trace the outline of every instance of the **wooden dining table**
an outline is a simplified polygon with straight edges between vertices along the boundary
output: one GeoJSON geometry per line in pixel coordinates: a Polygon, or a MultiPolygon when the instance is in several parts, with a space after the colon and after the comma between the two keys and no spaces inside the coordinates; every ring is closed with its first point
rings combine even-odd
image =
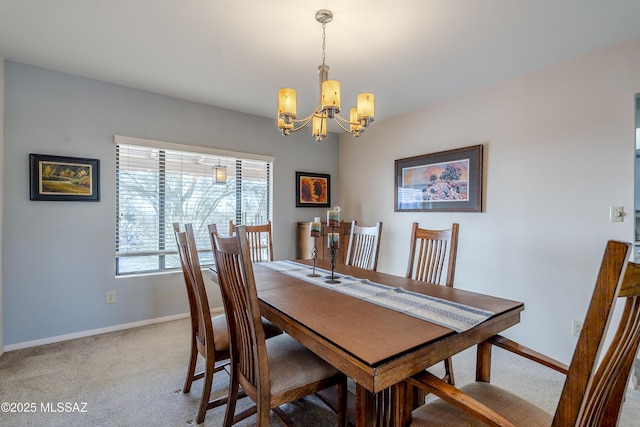
{"type": "MultiPolygon", "coordinates": [[[[524,307],[524,303],[473,292],[416,281],[408,278],[341,265],[334,266],[337,275],[349,275],[392,287],[403,289],[493,312],[490,318],[466,331],[461,332],[321,286],[256,263],[254,271],[262,315],[315,353],[354,380],[356,385],[355,412],[356,426],[403,426],[408,424],[412,407],[410,393],[403,380],[518,323],[524,307]]],[[[329,262],[317,259],[317,267],[330,270],[329,262]]],[[[295,262],[311,265],[312,260],[299,260],[295,262]]]]}

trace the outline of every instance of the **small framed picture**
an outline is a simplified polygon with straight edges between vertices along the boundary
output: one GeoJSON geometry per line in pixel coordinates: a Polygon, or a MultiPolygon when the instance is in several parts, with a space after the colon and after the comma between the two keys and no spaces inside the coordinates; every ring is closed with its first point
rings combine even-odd
{"type": "Polygon", "coordinates": [[[38,154],[29,154],[30,176],[30,200],[57,201],[99,201],[99,159],[94,159],[38,154]]]}
{"type": "Polygon", "coordinates": [[[476,145],[468,147],[401,159],[395,161],[395,211],[468,212],[482,212],[483,145],[476,145]]]}
{"type": "Polygon", "coordinates": [[[300,172],[296,171],[296,207],[329,207],[330,199],[330,175],[318,173],[300,172]]]}

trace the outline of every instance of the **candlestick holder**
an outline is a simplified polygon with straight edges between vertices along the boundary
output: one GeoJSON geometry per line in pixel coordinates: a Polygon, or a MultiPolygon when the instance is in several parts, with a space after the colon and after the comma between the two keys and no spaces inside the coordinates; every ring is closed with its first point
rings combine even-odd
{"type": "MultiPolygon", "coordinates": [[[[336,261],[336,254],[337,246],[331,238],[330,243],[330,257],[331,275],[326,277],[328,280],[325,281],[325,283],[334,284],[340,283],[340,282],[334,272],[336,261]]],[[[334,237],[334,231],[335,227],[333,224],[331,227],[331,236],[334,237]]]]}
{"type": "Polygon", "coordinates": [[[311,252],[311,257],[313,261],[313,268],[312,273],[307,275],[309,277],[320,277],[320,275],[316,273],[316,269],[317,249],[317,237],[313,236],[314,241],[314,245],[311,252]]]}

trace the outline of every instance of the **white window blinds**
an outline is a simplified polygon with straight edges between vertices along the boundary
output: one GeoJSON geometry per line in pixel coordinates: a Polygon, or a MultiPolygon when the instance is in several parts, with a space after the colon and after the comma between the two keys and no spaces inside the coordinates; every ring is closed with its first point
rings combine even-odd
{"type": "Polygon", "coordinates": [[[212,264],[213,260],[207,226],[215,222],[220,233],[227,235],[229,230],[229,221],[239,224],[261,224],[271,220],[272,158],[151,141],[116,136],[116,275],[147,273],[179,268],[179,263],[173,229],[173,223],[178,222],[182,228],[187,223],[193,224],[202,265],[212,264]],[[226,179],[216,182],[215,167],[226,167],[226,179]]]}

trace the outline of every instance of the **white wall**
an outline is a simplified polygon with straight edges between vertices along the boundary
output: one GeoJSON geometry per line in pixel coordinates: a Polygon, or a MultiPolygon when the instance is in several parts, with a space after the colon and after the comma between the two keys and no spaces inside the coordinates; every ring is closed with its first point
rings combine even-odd
{"type": "MultiPolygon", "coordinates": [[[[295,207],[295,170],[332,174],[332,194],[337,194],[338,173],[338,137],[334,134],[318,144],[306,130],[284,138],[277,132],[275,120],[253,116],[7,61],[5,65],[4,192],[3,257],[4,273],[4,345],[16,349],[25,343],[105,328],[189,312],[181,273],[115,279],[115,155],[114,134],[274,156],[274,256],[278,259],[295,257],[296,221],[310,221],[325,210],[295,207]],[[101,159],[101,199],[100,203],[29,201],[28,153],[64,155],[101,159]],[[106,290],[116,290],[117,303],[105,305],[106,290]]],[[[218,290],[212,284],[213,304],[221,307],[218,290]]]]}
{"type": "MultiPolygon", "coordinates": [[[[577,339],[571,336],[571,320],[584,317],[606,241],[610,239],[634,240],[634,94],[640,91],[640,38],[629,42],[510,80],[413,113],[374,124],[368,132],[366,143],[353,144],[340,137],[340,196],[346,216],[356,218],[365,225],[380,220],[384,222],[379,265],[380,271],[404,275],[407,261],[411,223],[417,220],[425,228],[448,228],[453,221],[461,224],[455,286],[526,302],[521,322],[505,334],[567,363],[570,359],[577,339]],[[485,211],[481,213],[394,213],[394,159],[435,152],[484,143],[485,155],[485,211]],[[608,214],[610,205],[622,205],[627,213],[624,223],[609,223],[608,214]]],[[[431,91],[428,81],[416,90],[431,91]]]]}

